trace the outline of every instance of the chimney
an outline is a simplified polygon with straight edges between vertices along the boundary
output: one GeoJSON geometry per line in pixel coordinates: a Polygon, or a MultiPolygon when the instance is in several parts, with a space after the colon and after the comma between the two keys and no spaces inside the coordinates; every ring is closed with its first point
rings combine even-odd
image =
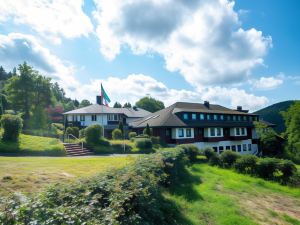
{"type": "Polygon", "coordinates": [[[102,99],[101,96],[96,96],[96,104],[103,105],[102,103],[102,99]]]}
{"type": "Polygon", "coordinates": [[[242,108],[242,106],[237,106],[237,111],[243,111],[242,108]]]}
{"type": "Polygon", "coordinates": [[[204,105],[208,108],[210,108],[210,104],[209,101],[204,101],[204,105]]]}

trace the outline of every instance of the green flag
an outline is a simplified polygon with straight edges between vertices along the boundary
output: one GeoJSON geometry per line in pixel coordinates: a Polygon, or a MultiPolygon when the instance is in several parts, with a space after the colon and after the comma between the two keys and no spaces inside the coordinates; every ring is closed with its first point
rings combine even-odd
{"type": "Polygon", "coordinates": [[[110,99],[106,93],[102,85],[102,82],[101,84],[101,95],[104,100],[109,103],[110,103],[111,100],[110,99]]]}

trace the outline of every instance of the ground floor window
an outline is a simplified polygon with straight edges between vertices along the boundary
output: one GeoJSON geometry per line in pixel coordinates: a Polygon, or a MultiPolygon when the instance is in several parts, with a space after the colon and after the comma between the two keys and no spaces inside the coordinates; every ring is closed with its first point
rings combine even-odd
{"type": "Polygon", "coordinates": [[[251,151],[252,150],[251,145],[252,144],[248,144],[248,151],[251,151]]]}
{"type": "Polygon", "coordinates": [[[221,154],[223,152],[224,148],[223,146],[219,146],[219,153],[221,154]]]}
{"type": "Polygon", "coordinates": [[[170,130],[168,129],[166,129],[166,136],[170,136],[170,130]]]}
{"type": "Polygon", "coordinates": [[[218,150],[218,148],[217,147],[213,147],[214,152],[217,152],[218,150]]]}
{"type": "Polygon", "coordinates": [[[242,146],[241,145],[237,145],[238,152],[241,152],[242,148],[242,146]]]}
{"type": "Polygon", "coordinates": [[[191,130],[192,129],[188,128],[186,130],[186,137],[191,137],[192,135],[191,134],[191,130]]]}
{"type": "Polygon", "coordinates": [[[179,128],[178,131],[178,136],[180,137],[184,137],[184,129],[183,128],[179,128]]]}
{"type": "Polygon", "coordinates": [[[243,151],[247,151],[247,145],[245,144],[243,144],[243,151]]]}
{"type": "Polygon", "coordinates": [[[230,150],[230,146],[226,146],[226,150],[230,150]]]}
{"type": "Polygon", "coordinates": [[[234,145],[231,146],[232,151],[236,151],[236,146],[234,145]]]}
{"type": "Polygon", "coordinates": [[[80,121],[85,121],[85,115],[80,115],[80,121]]]}

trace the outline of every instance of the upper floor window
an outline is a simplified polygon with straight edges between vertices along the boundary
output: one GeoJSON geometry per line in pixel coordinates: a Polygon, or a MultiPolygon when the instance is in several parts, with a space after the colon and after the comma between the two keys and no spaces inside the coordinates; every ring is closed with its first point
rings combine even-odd
{"type": "Polygon", "coordinates": [[[215,113],[215,115],[213,115],[213,119],[216,120],[218,119],[218,117],[215,113]]]}
{"type": "Polygon", "coordinates": [[[220,119],[223,120],[224,120],[224,115],[220,115],[220,119]]]}
{"type": "Polygon", "coordinates": [[[191,137],[192,136],[191,132],[191,128],[187,128],[186,131],[186,137],[191,137]]]}
{"type": "Polygon", "coordinates": [[[230,121],[231,120],[231,116],[229,115],[227,115],[227,120],[230,121]]]}
{"type": "Polygon", "coordinates": [[[178,131],[178,137],[184,137],[184,129],[183,128],[179,128],[178,131]]]}
{"type": "Polygon", "coordinates": [[[223,128],[209,128],[209,137],[222,137],[223,135],[223,128]]]}
{"type": "Polygon", "coordinates": [[[97,121],[97,115],[91,115],[91,120],[93,121],[97,121]]]}
{"type": "Polygon", "coordinates": [[[243,120],[246,121],[247,121],[247,117],[245,116],[243,116],[243,120]]]}
{"type": "Polygon", "coordinates": [[[188,120],[188,114],[186,113],[183,114],[183,119],[186,120],[188,120]]]}
{"type": "Polygon", "coordinates": [[[85,115],[80,115],[80,121],[85,121],[85,115]]]}
{"type": "Polygon", "coordinates": [[[243,136],[247,135],[247,129],[243,127],[241,128],[235,128],[235,136],[243,136]]]}
{"type": "Polygon", "coordinates": [[[72,117],[72,121],[77,121],[77,115],[73,115],[72,117]]]}
{"type": "Polygon", "coordinates": [[[222,136],[222,128],[216,128],[217,132],[216,134],[218,135],[215,135],[219,137],[222,136]]]}
{"type": "Polygon", "coordinates": [[[211,118],[209,114],[207,114],[207,120],[210,120],[211,118]]]}
{"type": "Polygon", "coordinates": [[[238,121],[241,121],[241,116],[238,116],[238,121]]]}
{"type": "Polygon", "coordinates": [[[118,121],[119,119],[119,115],[117,114],[108,114],[108,121],[118,121]]]}
{"type": "Polygon", "coordinates": [[[204,114],[200,114],[200,120],[204,120],[204,114]]]}
{"type": "Polygon", "coordinates": [[[246,135],[246,128],[241,128],[241,135],[246,135]]]}
{"type": "Polygon", "coordinates": [[[197,116],[196,113],[193,113],[192,116],[192,120],[196,120],[197,116]]]}
{"type": "Polygon", "coordinates": [[[234,122],[235,120],[236,122],[236,116],[234,114],[232,118],[234,122]]]}

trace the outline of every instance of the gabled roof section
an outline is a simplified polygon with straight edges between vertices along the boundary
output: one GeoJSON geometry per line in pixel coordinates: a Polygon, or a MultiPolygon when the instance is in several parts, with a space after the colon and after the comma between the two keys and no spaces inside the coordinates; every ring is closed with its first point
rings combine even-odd
{"type": "Polygon", "coordinates": [[[77,109],[63,113],[65,114],[63,115],[85,114],[123,114],[128,117],[133,118],[142,118],[152,113],[140,108],[132,109],[134,108],[114,108],[102,105],[96,104],[94,104],[89,106],[77,109]]]}
{"type": "MultiPolygon", "coordinates": [[[[177,116],[176,113],[185,112],[194,112],[213,113],[239,115],[249,115],[249,113],[242,111],[233,110],[222,106],[213,104],[209,104],[209,107],[203,104],[197,103],[177,102],[172,105],[168,107],[157,112],[151,114],[141,119],[133,121],[130,126],[137,128],[142,128],[147,126],[148,123],[150,127],[158,127],[162,126],[167,127],[184,127],[189,126],[177,116]]],[[[254,113],[250,115],[255,115],[254,113]]]]}

